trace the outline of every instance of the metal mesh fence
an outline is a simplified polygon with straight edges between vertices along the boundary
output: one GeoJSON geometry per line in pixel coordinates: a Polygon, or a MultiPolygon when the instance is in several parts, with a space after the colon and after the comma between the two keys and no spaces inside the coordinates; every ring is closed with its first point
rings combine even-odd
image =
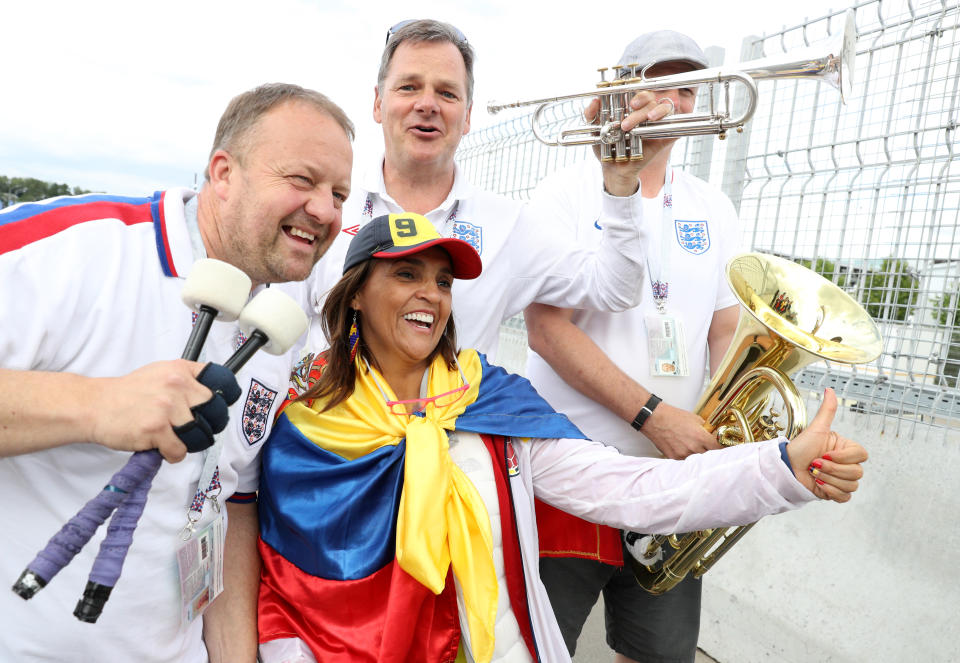
{"type": "MultiPolygon", "coordinates": [[[[831,86],[806,80],[760,81],[760,104],[746,130],[721,142],[710,136],[682,139],[673,150],[673,163],[722,188],[740,210],[743,248],[788,257],[816,270],[854,296],[878,323],[884,336],[884,353],[873,363],[852,368],[823,362],[811,365],[794,381],[814,391],[832,385],[848,406],[894,434],[930,433],[960,426],[960,314],[960,229],[960,174],[952,170],[960,73],[960,2],[872,0],[854,6],[858,34],[853,90],[843,105],[831,86]]],[[[548,172],[591,156],[586,148],[553,148],[542,145],[531,135],[529,115],[516,116],[465,137],[457,156],[462,169],[479,186],[516,198],[526,198],[548,172]]],[[[761,37],[745,37],[742,52],[726,59],[729,63],[780,55],[836,35],[843,29],[842,11],[761,37]]],[[[504,325],[502,359],[514,369],[523,367],[525,350],[522,321],[513,320],[504,325]]],[[[577,124],[581,104],[565,103],[545,112],[547,125],[577,124]]],[[[707,51],[714,61],[722,56],[715,48],[707,51]]]]}

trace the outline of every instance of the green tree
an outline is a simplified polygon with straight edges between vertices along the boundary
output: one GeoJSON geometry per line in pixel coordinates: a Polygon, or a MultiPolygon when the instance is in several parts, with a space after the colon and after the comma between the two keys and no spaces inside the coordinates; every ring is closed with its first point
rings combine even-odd
{"type": "Polygon", "coordinates": [[[77,187],[71,187],[66,184],[48,182],[34,178],[24,178],[0,176],[0,207],[6,206],[22,202],[35,201],[57,196],[70,195],[78,195],[91,192],[77,187]]]}
{"type": "Polygon", "coordinates": [[[954,285],[953,289],[948,289],[936,297],[931,298],[932,311],[935,320],[940,324],[950,328],[950,341],[947,347],[946,357],[943,364],[943,374],[947,385],[956,388],[960,379],[960,330],[957,330],[957,324],[960,320],[960,286],[954,285]]]}
{"type": "Polygon", "coordinates": [[[869,270],[864,278],[863,301],[869,314],[876,319],[904,321],[917,301],[919,289],[919,277],[909,264],[902,260],[894,258],[885,258],[878,270],[869,270]]]}
{"type": "Polygon", "coordinates": [[[841,288],[845,287],[847,280],[847,275],[843,270],[839,270],[834,262],[821,258],[817,258],[814,264],[811,260],[802,259],[797,262],[803,266],[814,271],[825,278],[833,282],[841,288]]]}

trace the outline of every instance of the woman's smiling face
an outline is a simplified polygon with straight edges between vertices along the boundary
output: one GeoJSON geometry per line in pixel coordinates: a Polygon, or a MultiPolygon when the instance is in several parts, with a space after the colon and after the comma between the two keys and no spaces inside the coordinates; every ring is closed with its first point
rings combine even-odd
{"type": "Polygon", "coordinates": [[[410,365],[411,369],[426,368],[427,361],[440,341],[451,312],[453,274],[450,257],[443,248],[433,247],[410,256],[393,259],[377,259],[366,282],[351,303],[351,307],[360,312],[360,333],[362,340],[380,366],[399,362],[410,365]]]}

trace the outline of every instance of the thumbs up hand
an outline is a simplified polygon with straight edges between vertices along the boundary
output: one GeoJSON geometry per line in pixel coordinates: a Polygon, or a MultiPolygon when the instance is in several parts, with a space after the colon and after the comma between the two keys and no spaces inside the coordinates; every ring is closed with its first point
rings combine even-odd
{"type": "Polygon", "coordinates": [[[837,400],[832,388],[824,391],[823,403],[809,426],[787,445],[787,453],[797,479],[820,499],[828,499],[838,502],[848,502],[863,475],[861,464],[868,459],[867,451],[855,442],[839,435],[830,429],[837,409],[837,400]]]}

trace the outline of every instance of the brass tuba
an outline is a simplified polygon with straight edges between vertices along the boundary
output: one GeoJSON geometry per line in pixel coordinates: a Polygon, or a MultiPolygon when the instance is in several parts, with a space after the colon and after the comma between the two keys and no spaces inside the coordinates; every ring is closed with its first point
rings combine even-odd
{"type": "MultiPolygon", "coordinates": [[[[728,283],[742,306],[740,319],[728,350],[694,411],[705,420],[704,428],[716,434],[718,442],[725,446],[776,438],[781,433],[792,439],[806,424],[806,411],[803,400],[788,376],[820,358],[847,364],[872,362],[882,351],[880,331],[867,312],[842,289],[808,268],[775,256],[748,252],[732,259],[726,268],[728,283]],[[784,404],[786,425],[780,425],[780,413],[767,408],[772,389],[778,392],[784,404]]],[[[706,530],[680,535],[657,535],[645,539],[644,561],[630,560],[640,586],[655,595],[668,591],[690,573],[700,578],[754,525],[706,530]],[[665,562],[646,563],[659,558],[666,545],[676,550],[665,562]]]]}

